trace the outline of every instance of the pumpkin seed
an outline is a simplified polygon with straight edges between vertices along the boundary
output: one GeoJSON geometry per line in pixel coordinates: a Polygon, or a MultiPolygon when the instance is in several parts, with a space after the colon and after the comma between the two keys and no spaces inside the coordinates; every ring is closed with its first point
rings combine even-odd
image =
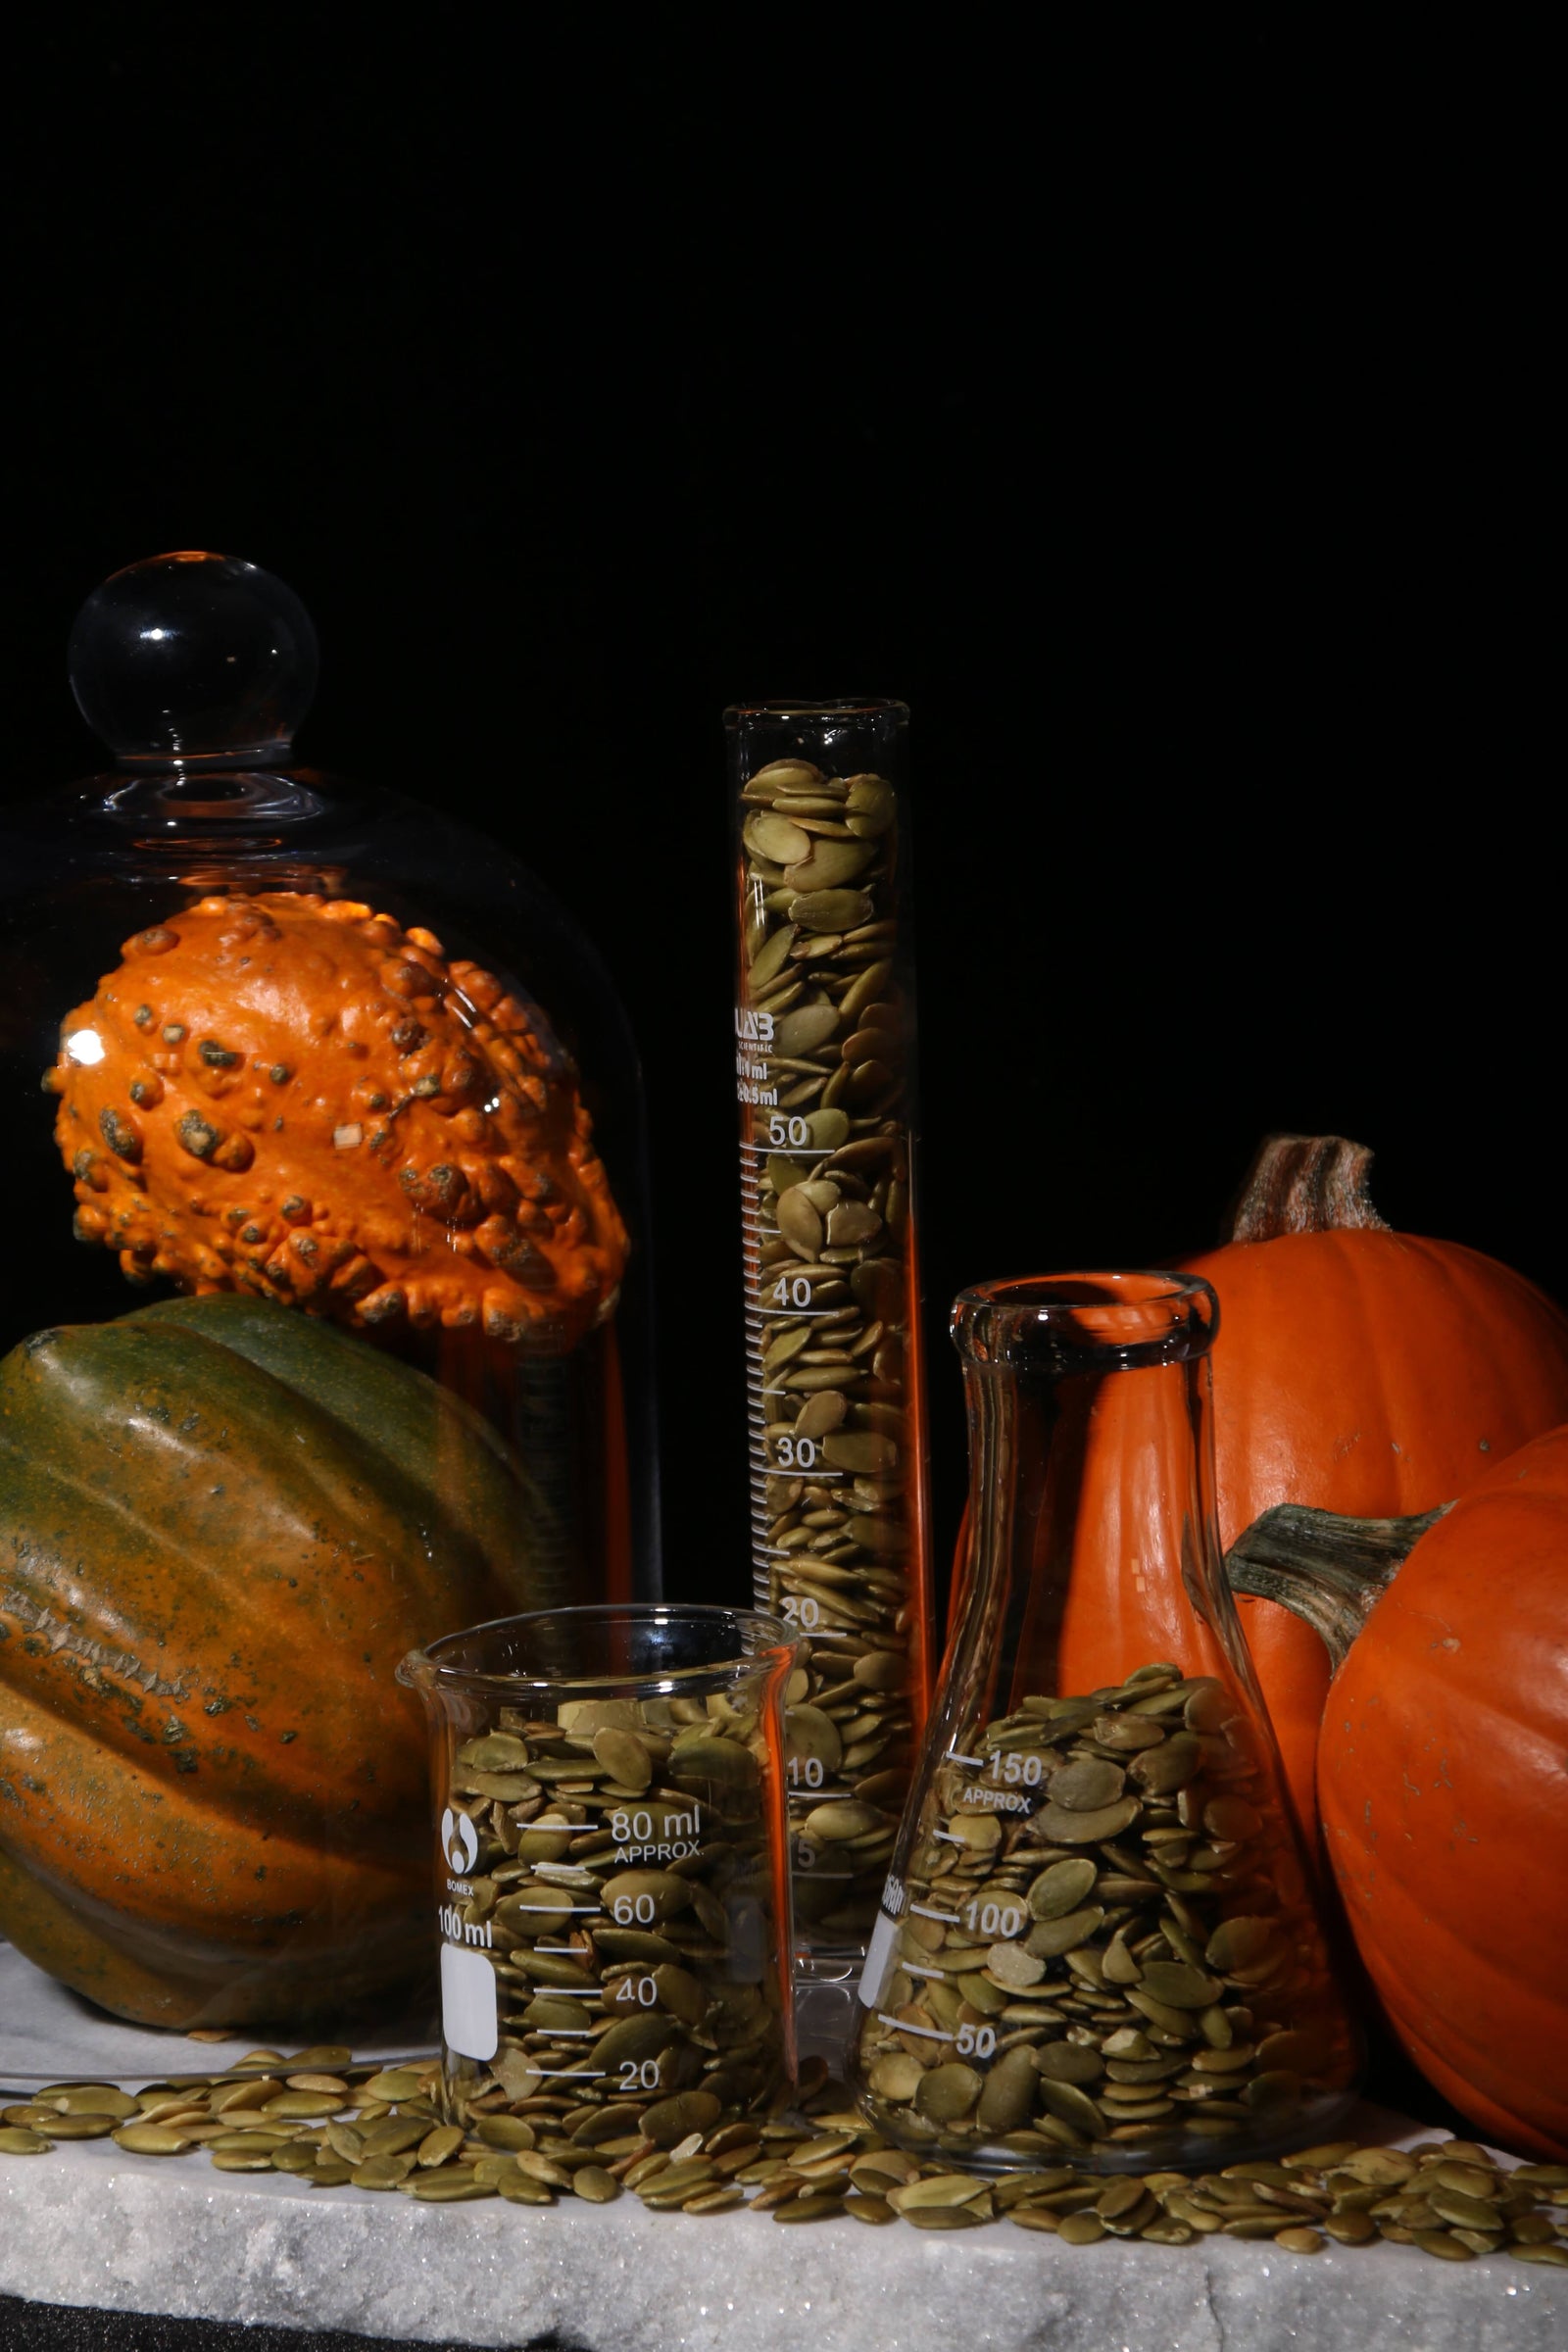
{"type": "Polygon", "coordinates": [[[513,2174],[498,2180],[495,2189],[502,2199],[509,2202],[536,2207],[555,2205],[556,2199],[551,2189],[542,2183],[524,2175],[513,2174]]]}
{"type": "MultiPolygon", "coordinates": [[[[1158,2146],[1177,2161],[1202,2162],[1344,2094],[1351,2056],[1312,2020],[1319,2001],[1310,1971],[1286,1965],[1314,1936],[1303,1899],[1281,1887],[1278,1912],[1260,1909],[1257,1888],[1276,1886],[1273,1846],[1259,1804],[1257,1763],[1230,1698],[1163,1661],[1129,1676],[1119,1689],[1076,1696],[1024,1695],[1006,1717],[947,1733],[950,1757],[994,1759],[979,1788],[1017,1786],[1017,1803],[975,1809],[973,1766],[937,1772],[916,1839],[896,1865],[900,1929],[880,2008],[861,2014],[858,2056],[872,2120],[887,2136],[920,2150],[937,2125],[954,2155],[985,2144],[989,2160],[1030,2161],[1020,2140],[1068,2148],[1158,2146]],[[1202,1822],[1235,1833],[1200,1871],[1186,1867],[1202,1822]],[[956,2061],[943,2050],[955,2041],[977,2062],[951,2093],[956,2061]],[[968,2073],[998,2087],[972,2094],[968,2073]]],[[[1298,2192],[1288,2172],[1278,2176],[1240,2234],[1314,2226],[1333,2200],[1298,2192]]],[[[1163,2229],[1168,2216],[1134,2206],[1115,2225],[1128,2235],[1163,2229]]],[[[1500,2227],[1498,2207],[1456,2212],[1500,2227]]],[[[1178,2231],[1204,2228],[1178,2214],[1178,2231]]]]}
{"type": "Polygon", "coordinates": [[[594,1735],[593,1751],[597,1760],[609,1770],[617,1785],[634,1794],[641,1794],[647,1788],[652,1777],[652,1761],[647,1745],[632,1733],[609,1727],[594,1735]]]}
{"type": "Polygon", "coordinates": [[[1501,2226],[1501,2216],[1494,2202],[1435,2183],[1427,2192],[1427,2201],[1438,2218],[1448,2226],[1493,2231],[1501,2226]]]}
{"type": "Polygon", "coordinates": [[[1467,2261],[1475,2258],[1472,2249],[1458,2241],[1449,2231],[1440,2229],[1418,2229],[1413,2233],[1413,2241],[1423,2252],[1447,2261],[1467,2261]]]}
{"type": "Polygon", "coordinates": [[[1033,1918],[1040,1922],[1056,1921],[1079,1909],[1096,1885],[1097,1865],[1088,1857],[1071,1857],[1051,1865],[1032,1882],[1028,1890],[1028,1906],[1033,1918]]]}
{"type": "Polygon", "coordinates": [[[843,2210],[843,2200],[837,2195],[815,2192],[803,2196],[797,2196],[775,2208],[772,2218],[779,2223],[801,2224],[833,2217],[843,2210]]]}
{"type": "Polygon", "coordinates": [[[164,2126],[144,2124],[125,2124],[115,2132],[113,2136],[117,2144],[132,2153],[155,2155],[174,2155],[183,2153],[195,2143],[186,2135],[164,2126]]]}
{"type": "Polygon", "coordinates": [[[139,2112],[135,2098],[115,2086],[99,2084],[74,2084],[59,2086],[39,2094],[40,2102],[54,2104],[62,2113],[72,2115],[106,2115],[117,2121],[124,2121],[139,2112]]]}
{"type": "Polygon", "coordinates": [[[0,2155],[24,2155],[47,2152],[52,2144],[51,2140],[38,2132],[24,2126],[7,2125],[0,2127],[0,2155]]]}
{"type": "Polygon", "coordinates": [[[914,2103],[920,2113],[935,2122],[952,2123],[968,2113],[974,2106],[984,2085],[982,2078],[972,2067],[954,2061],[939,2065],[924,2074],[916,2091],[914,2103]]]}
{"type": "Polygon", "coordinates": [[[1141,1808],[1138,1798],[1130,1795],[1098,1810],[1082,1810],[1047,1802],[1035,1813],[1031,1827],[1037,1836],[1055,1844],[1099,1844],[1115,1838],[1138,1819],[1141,1808]]]}
{"type": "Polygon", "coordinates": [[[1075,1813],[1099,1813],[1117,1804],[1123,1795],[1126,1774],[1122,1768],[1104,1759],[1086,1756],[1066,1763],[1051,1775],[1046,1787],[1053,1805],[1066,1808],[1075,1813]]]}
{"type": "MultiPolygon", "coordinates": [[[[1087,1941],[1103,1921],[1104,1913],[1101,1907],[1093,1906],[1057,1917],[1040,1920],[1030,1931],[1027,1940],[1027,1950],[1041,1960],[1056,1957],[1087,1941]]],[[[1043,1964],[1036,1977],[1027,1982],[1038,1982],[1045,1972],[1043,1964]]]]}
{"type": "Polygon", "coordinates": [[[44,2130],[51,2139],[69,2141],[94,2139],[112,2135],[118,2120],[110,2113],[89,2113],[79,2114],[61,2113],[50,2115],[40,2114],[35,2128],[44,2130]]]}
{"type": "Polygon", "coordinates": [[[1078,2212],[1065,2215],[1060,2222],[1056,2232],[1062,2241],[1071,2246],[1085,2246],[1100,2242],[1106,2234],[1104,2225],[1098,2215],[1090,2212],[1078,2212]]]}

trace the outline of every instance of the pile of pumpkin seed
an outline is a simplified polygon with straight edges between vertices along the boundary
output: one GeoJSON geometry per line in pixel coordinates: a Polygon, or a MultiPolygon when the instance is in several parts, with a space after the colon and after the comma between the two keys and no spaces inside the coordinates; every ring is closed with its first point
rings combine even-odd
{"type": "Polygon", "coordinates": [[[646,2111],[684,2093],[707,2129],[765,2106],[786,2079],[782,1970],[788,1930],[775,1911],[768,1749],[760,1721],[766,1667],[704,1695],[569,1699],[532,1715],[509,1704],[455,1752],[447,1796],[465,1874],[448,1878],[447,1937],[486,1956],[495,1974],[501,2045],[491,2066],[449,2053],[446,2097],[454,2117],[497,2128],[498,2106],[532,2130],[588,2116],[612,2137],[635,2133],[646,2111]]]}
{"type": "Polygon", "coordinates": [[[174,2076],[132,2095],[108,2084],[61,2083],[0,2110],[0,2156],[44,2153],[60,2140],[109,2137],[131,2154],[175,2157],[206,2150],[220,2172],[287,2174],[306,2184],[399,2191],[422,2203],[499,2199],[545,2207],[569,2194],[603,2204],[629,2192],[651,2211],[710,2215],[745,2207],[790,2225],[837,2217],[951,2231],[1004,2220],[1079,2248],[1109,2237],[1181,2247],[1212,2234],[1270,2241],[1295,2254],[1400,2242],[1450,2262],[1500,2251],[1521,2262],[1568,2268],[1568,2163],[1499,2167],[1478,2144],[1436,2139],[1407,2150],[1345,2140],[1197,2176],[1171,2170],[1105,2180],[1062,2164],[995,2180],[887,2145],[817,2061],[807,2070],[791,2108],[713,2128],[700,2093],[679,2093],[645,2110],[635,2131],[606,2108],[527,2120],[502,2111],[478,2115],[470,2132],[441,2121],[439,2073],[434,2060],[380,2070],[351,2063],[349,2051],[331,2046],[294,2053],[258,2050],[221,2076],[174,2076]]]}
{"type": "Polygon", "coordinates": [[[1245,1715],[1223,1684],[1163,1660],[1139,1667],[1122,1683],[1076,1696],[1027,1696],[1006,1716],[955,1727],[925,1793],[904,1877],[891,1880],[888,1907],[898,1919],[883,1984],[865,1993],[857,2073],[878,2126],[904,2144],[1018,2165],[1089,2149],[1109,2163],[1200,2164],[1264,2151],[1341,2115],[1354,2073],[1352,2048],[1304,1880],[1245,1715]]]}
{"type": "Polygon", "coordinates": [[[864,1948],[905,1801],[912,1762],[909,1642],[917,1542],[909,1492],[920,1467],[908,1412],[908,1001],[899,962],[898,809],[893,785],[878,775],[829,776],[805,760],[780,760],[758,771],[742,790],[745,908],[743,1008],[771,1018],[771,1033],[746,1049],[764,1065],[778,1106],[747,1112],[754,1136],[778,1142],[758,1172],[755,1279],[764,1312],[753,1331],[752,1396],[763,1412],[765,1458],[754,1494],[758,1603],[805,1638],[807,1659],[791,1703],[792,1823],[797,1934],[806,1948],[864,1948]]]}

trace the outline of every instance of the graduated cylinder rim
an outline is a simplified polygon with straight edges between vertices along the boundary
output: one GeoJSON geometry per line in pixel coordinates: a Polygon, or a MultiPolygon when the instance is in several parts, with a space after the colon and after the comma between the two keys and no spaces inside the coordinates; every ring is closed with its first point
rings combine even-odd
{"type": "Polygon", "coordinates": [[[397,1669],[398,1681],[422,1692],[458,1688],[502,1694],[527,1692],[558,1696],[655,1695],[700,1683],[712,1684],[794,1663],[800,1643],[780,1621],[761,1612],[710,1604],[657,1602],[609,1602],[524,1612],[456,1631],[407,1654],[397,1669]],[[534,1671],[527,1664],[491,1668],[465,1663],[465,1649],[521,1646],[553,1625],[564,1625],[570,1633],[603,1637],[608,1644],[619,1634],[630,1647],[639,1638],[668,1627],[712,1636],[711,1655],[691,1663],[608,1664],[582,1672],[534,1671]]]}
{"type": "Polygon", "coordinates": [[[737,703],[726,708],[723,713],[724,724],[731,729],[754,723],[766,724],[778,722],[821,720],[838,724],[855,718],[908,720],[908,707],[898,699],[869,696],[854,696],[821,701],[791,698],[761,702],[737,703]]]}
{"type": "Polygon", "coordinates": [[[960,1291],[952,1310],[951,1330],[961,1352],[976,1357],[1026,1347],[1032,1341],[1137,1350],[1155,1346],[1167,1361],[1206,1354],[1218,1331],[1220,1303],[1211,1285],[1199,1275],[1164,1269],[1077,1269],[1057,1273],[995,1280],[960,1291]]]}

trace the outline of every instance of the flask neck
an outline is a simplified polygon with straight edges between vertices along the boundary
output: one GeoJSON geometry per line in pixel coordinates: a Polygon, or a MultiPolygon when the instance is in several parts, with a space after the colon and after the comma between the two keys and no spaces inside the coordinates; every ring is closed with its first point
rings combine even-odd
{"type": "Polygon", "coordinates": [[[1209,1349],[1215,1321],[1212,1292],[1182,1276],[1138,1276],[988,1286],[959,1298],[953,1327],[964,1365],[970,1451],[971,1520],[954,1654],[978,1705],[1012,1704],[1025,1690],[1082,1686],[1085,1654],[1101,1662],[1090,1684],[1116,1683],[1129,1666],[1184,1651],[1194,1621],[1208,1629],[1230,1605],[1221,1586],[1213,1490],[1209,1349]],[[1094,1640],[1085,1643],[1085,1607],[1095,1612],[1094,1640]],[[1062,1657],[1064,1643],[1077,1653],[1073,1670],[1062,1657]]]}

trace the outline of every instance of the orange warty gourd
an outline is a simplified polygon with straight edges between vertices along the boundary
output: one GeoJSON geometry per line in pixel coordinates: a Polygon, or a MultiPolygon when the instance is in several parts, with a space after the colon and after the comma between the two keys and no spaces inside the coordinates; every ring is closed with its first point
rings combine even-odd
{"type": "MultiPolygon", "coordinates": [[[[1218,1511],[1226,1545],[1269,1508],[1290,1501],[1369,1519],[1418,1514],[1453,1500],[1519,1446],[1568,1417],[1568,1317],[1528,1280],[1474,1250],[1390,1231],[1366,1192],[1370,1152],[1344,1139],[1276,1136],[1265,1142],[1245,1187],[1226,1246],[1187,1263],[1215,1287],[1221,1309],[1213,1358],[1218,1511]]],[[[1247,1597],[1239,1605],[1302,1828],[1314,1842],[1313,1770],[1329,1669],[1321,1642],[1283,1606],[1247,1597]]]]}
{"type": "Polygon", "coordinates": [[[568,1062],[532,1012],[476,964],[447,960],[438,939],[358,903],[297,892],[211,897],[124,943],[123,961],[63,1024],[59,1060],[45,1081],[60,1098],[56,1139],[74,1179],[77,1235],[114,1250],[132,1281],[167,1276],[188,1292],[245,1291],[357,1327],[476,1327],[501,1344],[568,1348],[612,1307],[626,1256],[626,1239],[568,1062]]]}
{"type": "Polygon", "coordinates": [[[1396,2036],[1427,2078],[1494,2141],[1547,2158],[1568,2159],[1568,1426],[1515,1450],[1446,1511],[1390,1524],[1280,1509],[1248,1532],[1228,1562],[1233,1581],[1294,1608],[1338,1663],[1324,1713],[1317,1759],[1318,1800],[1326,1847],[1362,1960],[1396,2036]]]}

